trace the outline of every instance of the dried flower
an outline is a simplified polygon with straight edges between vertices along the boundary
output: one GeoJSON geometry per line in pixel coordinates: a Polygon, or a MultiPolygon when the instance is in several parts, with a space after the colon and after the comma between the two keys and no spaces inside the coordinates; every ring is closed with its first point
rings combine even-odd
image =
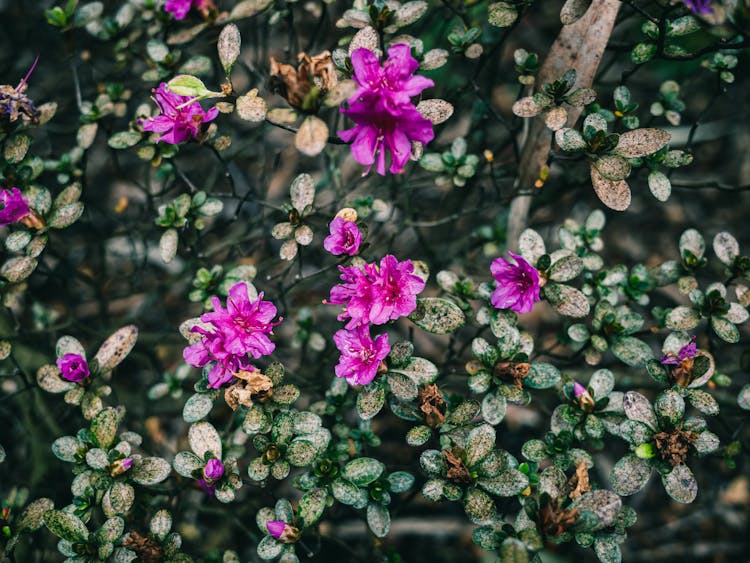
{"type": "Polygon", "coordinates": [[[90,377],[90,370],[87,362],[80,354],[68,353],[56,360],[57,367],[60,369],[62,378],[68,381],[79,383],[90,377]]]}
{"type": "Polygon", "coordinates": [[[436,427],[443,423],[445,419],[446,403],[444,398],[437,385],[433,384],[423,386],[418,395],[418,399],[420,403],[420,410],[424,415],[426,424],[432,428],[436,427]]]}
{"type": "Polygon", "coordinates": [[[233,375],[239,380],[225,390],[225,400],[232,410],[236,410],[237,406],[240,405],[247,407],[251,407],[256,399],[262,401],[271,396],[273,388],[273,383],[270,378],[251,366],[252,369],[238,371],[233,375]]]}
{"type": "Polygon", "coordinates": [[[161,83],[158,89],[153,89],[154,100],[162,114],[146,119],[141,119],[139,123],[144,131],[149,131],[161,134],[157,141],[172,144],[177,144],[190,139],[196,139],[201,135],[203,125],[215,119],[218,114],[218,109],[214,107],[205,112],[199,102],[188,96],[182,96],[168,90],[166,83],[161,83]]]}
{"type": "Polygon", "coordinates": [[[695,14],[705,15],[709,15],[713,13],[713,10],[711,6],[711,0],[684,0],[685,5],[687,6],[689,10],[695,14]]]}
{"type": "Polygon", "coordinates": [[[323,246],[329,252],[334,255],[338,255],[347,254],[351,256],[356,255],[362,242],[362,235],[355,222],[347,220],[337,215],[330,224],[330,235],[325,238],[323,246]]]}
{"type": "Polygon", "coordinates": [[[493,375],[502,379],[508,379],[513,380],[515,387],[519,389],[523,388],[522,382],[528,375],[531,368],[531,364],[527,362],[498,361],[493,368],[493,375]]]}
{"type": "Polygon", "coordinates": [[[345,304],[344,311],[337,317],[341,320],[350,319],[345,328],[352,329],[360,325],[369,323],[380,325],[407,315],[416,309],[416,295],[424,289],[425,281],[414,274],[414,264],[409,260],[400,262],[391,254],[382,258],[379,266],[374,263],[365,265],[363,269],[354,266],[346,267],[339,266],[343,283],[332,287],[329,304],[345,304]]]}
{"type": "Polygon", "coordinates": [[[581,497],[582,495],[591,490],[588,471],[585,461],[579,460],[576,467],[576,474],[569,479],[568,486],[572,489],[569,495],[570,500],[575,500],[581,497]]]}
{"type": "Polygon", "coordinates": [[[364,385],[370,383],[377,375],[380,365],[390,351],[390,347],[387,334],[378,335],[374,341],[370,335],[369,325],[361,325],[353,330],[338,330],[333,337],[334,341],[341,354],[339,362],[335,367],[335,372],[338,377],[345,377],[349,385],[364,385]]]}
{"type": "Polygon", "coordinates": [[[669,432],[661,432],[657,433],[653,436],[656,449],[662,460],[666,461],[674,467],[683,463],[686,461],[690,447],[699,437],[697,433],[690,431],[679,429],[669,432]]]}
{"type": "Polygon", "coordinates": [[[222,306],[219,298],[214,296],[212,300],[214,311],[201,315],[201,322],[212,325],[210,330],[195,325],[191,330],[202,335],[203,339],[183,349],[183,357],[188,363],[196,367],[202,367],[212,362],[216,362],[209,373],[209,387],[218,388],[232,380],[234,374],[242,370],[249,371],[255,369],[249,364],[248,353],[255,359],[272,353],[275,347],[268,337],[274,326],[278,325],[282,319],[272,323],[278,309],[270,302],[264,301],[262,292],[253,302],[249,298],[246,282],[239,282],[229,289],[226,311],[222,306]]]}
{"type": "Polygon", "coordinates": [[[0,226],[8,225],[19,221],[31,213],[28,203],[18,188],[13,187],[9,190],[5,189],[0,190],[0,226]]]}
{"type": "Polygon", "coordinates": [[[559,501],[555,498],[551,498],[544,506],[540,508],[538,525],[540,529],[545,535],[555,537],[560,535],[572,526],[578,519],[580,515],[576,509],[564,509],[559,506],[559,501]]]}
{"type": "Polygon", "coordinates": [[[446,465],[448,466],[446,474],[446,478],[457,483],[468,483],[472,482],[472,477],[462,458],[463,456],[463,451],[460,447],[455,447],[451,450],[443,450],[442,455],[446,465]]]}
{"type": "Polygon", "coordinates": [[[496,258],[491,265],[491,272],[498,285],[492,294],[491,299],[492,305],[499,309],[510,309],[519,313],[528,313],[533,309],[534,303],[540,300],[539,272],[523,258],[511,252],[507,252],[515,262],[502,258],[496,258]]]}
{"type": "Polygon", "coordinates": [[[329,51],[324,51],[318,55],[310,56],[303,52],[299,53],[298,58],[299,63],[297,69],[290,65],[277,62],[275,58],[271,57],[270,73],[271,77],[271,90],[285,98],[290,106],[311,114],[317,113],[321,101],[327,92],[333,89],[338,83],[335,66],[333,62],[329,51]]]}
{"type": "Polygon", "coordinates": [[[164,560],[164,550],[157,540],[149,536],[145,536],[135,531],[130,531],[122,545],[136,553],[138,560],[147,563],[156,563],[164,560]]]}
{"type": "Polygon", "coordinates": [[[9,85],[0,85],[0,123],[14,124],[20,118],[23,123],[37,123],[39,119],[40,113],[31,99],[24,93],[28,86],[28,80],[36,67],[39,57],[37,56],[30,69],[25,76],[15,88],[9,85]]]}
{"type": "Polygon", "coordinates": [[[391,154],[390,172],[396,174],[402,172],[411,154],[411,141],[426,143],[434,138],[432,123],[421,114],[411,102],[411,98],[421,93],[424,89],[434,85],[433,81],[421,76],[412,76],[419,63],[410,55],[410,47],[404,43],[389,47],[388,58],[382,66],[373,52],[365,48],[357,48],[351,55],[354,77],[359,89],[348,99],[348,108],[343,107],[339,110],[355,122],[355,127],[339,132],[339,138],[351,143],[352,156],[361,164],[370,167],[377,161],[376,169],[379,174],[386,175],[386,152],[391,154]]]}

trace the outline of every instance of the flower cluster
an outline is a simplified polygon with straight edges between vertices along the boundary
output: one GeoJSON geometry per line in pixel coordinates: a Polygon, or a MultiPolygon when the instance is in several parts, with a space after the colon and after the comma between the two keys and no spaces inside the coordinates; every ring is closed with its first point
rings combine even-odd
{"type": "Polygon", "coordinates": [[[713,13],[713,9],[711,7],[711,0],[684,0],[685,5],[687,6],[689,10],[695,14],[705,15],[709,15],[713,13]]]}
{"type": "Polygon", "coordinates": [[[414,273],[414,264],[409,260],[400,262],[392,255],[387,255],[378,263],[365,264],[361,269],[355,266],[340,267],[342,283],[331,288],[329,304],[345,305],[337,319],[343,321],[349,319],[344,329],[336,333],[333,339],[342,355],[335,369],[337,377],[345,377],[351,385],[362,385],[371,382],[376,375],[382,361],[390,351],[387,333],[372,340],[369,325],[381,325],[409,314],[416,309],[416,297],[425,287],[425,281],[414,273]]]}
{"type": "Polygon", "coordinates": [[[281,320],[271,322],[278,312],[272,302],[264,301],[262,292],[255,300],[249,300],[247,283],[239,282],[230,289],[225,310],[216,296],[212,298],[213,312],[203,314],[200,319],[205,326],[196,325],[190,330],[203,336],[201,340],[185,348],[183,352],[184,359],[190,364],[196,367],[202,367],[214,363],[208,375],[209,387],[218,389],[232,380],[235,374],[241,370],[253,371],[248,355],[256,359],[272,353],[276,345],[267,337],[281,320]]]}
{"type": "Polygon", "coordinates": [[[5,189],[0,190],[0,226],[8,225],[19,221],[31,213],[30,209],[26,200],[18,188],[13,187],[9,190],[5,189]]]}
{"type": "Polygon", "coordinates": [[[425,89],[434,85],[433,81],[424,77],[413,75],[419,64],[410,54],[410,47],[405,44],[395,44],[388,49],[388,58],[382,66],[373,52],[365,48],[358,48],[350,55],[354,72],[353,79],[359,87],[348,100],[348,108],[341,107],[341,111],[357,124],[353,128],[339,132],[339,138],[351,143],[352,156],[361,164],[370,167],[377,161],[376,169],[379,174],[386,175],[386,152],[391,154],[390,172],[396,174],[402,172],[412,151],[411,142],[427,143],[434,138],[432,123],[421,114],[411,102],[411,98],[419,94],[425,89]]]}
{"type": "Polygon", "coordinates": [[[362,234],[354,221],[341,216],[337,215],[330,224],[330,235],[325,238],[323,245],[326,250],[334,255],[344,255],[355,256],[359,251],[360,246],[362,242],[362,234]]]}
{"type": "Polygon", "coordinates": [[[539,272],[523,258],[509,251],[512,261],[502,258],[498,258],[493,261],[490,268],[492,274],[498,285],[492,294],[491,299],[492,305],[499,309],[511,309],[518,313],[529,313],[533,308],[534,304],[540,300],[540,281],[539,272]]]}
{"type": "Polygon", "coordinates": [[[180,20],[184,19],[192,8],[202,12],[207,12],[211,5],[211,0],[167,0],[164,10],[172,15],[175,20],[180,20]]]}
{"type": "Polygon", "coordinates": [[[160,111],[159,115],[146,119],[141,119],[139,123],[143,130],[161,134],[157,141],[172,144],[178,144],[187,140],[199,138],[203,125],[215,119],[218,114],[218,109],[214,107],[205,112],[200,104],[189,96],[182,96],[168,90],[166,83],[161,83],[157,89],[152,90],[155,96],[154,100],[160,111]]]}

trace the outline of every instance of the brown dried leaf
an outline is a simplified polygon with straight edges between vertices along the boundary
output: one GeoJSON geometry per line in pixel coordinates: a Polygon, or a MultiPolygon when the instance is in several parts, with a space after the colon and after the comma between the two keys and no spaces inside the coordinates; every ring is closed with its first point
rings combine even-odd
{"type": "Polygon", "coordinates": [[[609,180],[602,176],[593,164],[590,166],[591,178],[594,190],[601,201],[608,207],[614,210],[623,211],[629,207],[631,200],[631,194],[629,186],[624,180],[615,181],[609,180]]]}

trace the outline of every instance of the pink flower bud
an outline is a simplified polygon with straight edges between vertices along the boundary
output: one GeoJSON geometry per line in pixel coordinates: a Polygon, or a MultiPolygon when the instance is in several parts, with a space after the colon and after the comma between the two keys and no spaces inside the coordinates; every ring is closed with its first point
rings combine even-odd
{"type": "Polygon", "coordinates": [[[270,535],[276,539],[280,539],[286,527],[286,523],[280,520],[276,520],[267,522],[266,526],[270,535]]]}
{"type": "Polygon", "coordinates": [[[203,471],[204,477],[207,483],[211,483],[216,481],[220,479],[224,474],[225,469],[223,463],[218,459],[213,458],[208,461],[203,471]]]}
{"type": "Polygon", "coordinates": [[[90,370],[87,362],[80,354],[68,353],[56,360],[57,367],[60,369],[62,378],[68,381],[79,383],[90,377],[90,370]]]}
{"type": "Polygon", "coordinates": [[[581,397],[583,395],[587,393],[587,391],[585,387],[581,384],[576,381],[575,383],[574,381],[574,397],[577,399],[581,397]]]}

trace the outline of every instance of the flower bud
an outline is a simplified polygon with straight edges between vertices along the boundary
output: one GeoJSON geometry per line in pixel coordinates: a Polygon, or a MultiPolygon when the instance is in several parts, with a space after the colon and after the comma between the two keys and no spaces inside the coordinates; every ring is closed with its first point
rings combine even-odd
{"type": "Polygon", "coordinates": [[[128,457],[114,461],[110,466],[109,471],[111,476],[114,477],[121,475],[127,471],[131,467],[133,463],[133,458],[129,457],[128,457]]]}
{"type": "Polygon", "coordinates": [[[300,535],[299,529],[280,520],[274,520],[266,523],[267,530],[272,537],[283,543],[294,543],[299,539],[300,535]]]}
{"type": "Polygon", "coordinates": [[[649,443],[641,445],[637,447],[635,451],[635,455],[639,458],[644,459],[649,459],[654,457],[655,455],[653,444],[649,443]]]}
{"type": "Polygon", "coordinates": [[[57,367],[60,369],[62,378],[68,381],[79,383],[90,377],[90,370],[87,362],[80,354],[68,353],[56,360],[57,367]]]}
{"type": "Polygon", "coordinates": [[[574,388],[573,390],[574,396],[577,401],[579,406],[584,412],[589,413],[593,411],[595,403],[593,398],[584,386],[576,381],[574,384],[574,388]]]}
{"type": "Polygon", "coordinates": [[[219,480],[224,474],[225,469],[223,463],[218,459],[212,457],[207,463],[203,470],[204,478],[207,484],[213,483],[219,480]]]}

